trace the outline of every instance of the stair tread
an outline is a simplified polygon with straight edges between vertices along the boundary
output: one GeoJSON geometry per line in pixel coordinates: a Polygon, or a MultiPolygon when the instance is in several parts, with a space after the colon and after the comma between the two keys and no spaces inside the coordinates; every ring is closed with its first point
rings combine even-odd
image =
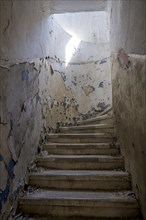
{"type": "Polygon", "coordinates": [[[89,159],[87,158],[91,159],[89,158],[93,159],[91,158],[100,159],[113,159],[117,160],[119,159],[123,159],[123,158],[122,156],[118,156],[104,155],[57,155],[57,154],[55,155],[51,154],[53,155],[48,155],[44,157],[45,156],[40,156],[37,158],[47,158],[45,159],[50,158],[63,158],[67,159],[72,158],[85,158],[89,159]]]}
{"type": "Polygon", "coordinates": [[[117,143],[112,144],[114,143],[57,143],[59,142],[55,143],[56,142],[50,143],[48,142],[43,145],[48,146],[105,146],[106,147],[113,146],[111,147],[115,146],[113,147],[118,146],[119,148],[119,144],[117,143]]]}
{"type": "Polygon", "coordinates": [[[111,113],[112,114],[107,114],[95,117],[84,120],[80,122],[77,123],[80,124],[88,122],[96,121],[104,119],[113,118],[114,118],[113,114],[111,113]]]}
{"type": "Polygon", "coordinates": [[[55,133],[51,134],[47,134],[48,137],[57,137],[55,138],[64,137],[72,137],[73,136],[78,137],[82,136],[81,137],[93,136],[94,138],[99,137],[114,137],[116,136],[112,134],[102,133],[80,133],[82,134],[78,133],[74,134],[68,133],[66,134],[55,133]]]}
{"type": "Polygon", "coordinates": [[[93,149],[98,149],[96,150],[101,149],[119,149],[119,145],[117,144],[112,144],[108,143],[106,144],[102,143],[104,144],[90,143],[92,144],[88,143],[90,144],[78,143],[71,143],[73,144],[67,143],[47,143],[43,145],[42,149],[46,149],[50,150],[48,149],[65,148],[66,150],[73,149],[80,149],[84,150],[85,148],[85,150],[90,149],[88,150],[93,149]]]}
{"type": "Polygon", "coordinates": [[[75,126],[61,127],[58,129],[80,129],[95,128],[114,128],[114,125],[112,124],[101,124],[97,125],[83,125],[75,126]]]}
{"type": "Polygon", "coordinates": [[[38,171],[30,174],[30,176],[40,175],[41,176],[84,176],[82,177],[87,176],[91,176],[108,177],[118,177],[116,176],[125,177],[129,177],[129,173],[125,171],[114,171],[98,170],[41,170],[43,171],[38,171]]]}
{"type": "Polygon", "coordinates": [[[28,199],[32,199],[51,200],[59,200],[61,199],[63,204],[64,199],[65,200],[76,200],[93,201],[91,200],[98,201],[108,201],[119,202],[117,201],[123,202],[125,201],[134,203],[137,207],[137,202],[135,198],[133,193],[131,191],[117,192],[96,192],[84,191],[86,192],[80,191],[66,191],[48,190],[42,190],[37,189],[39,190],[34,191],[34,193],[29,193],[28,191],[27,195],[22,198],[22,200],[28,199]]]}

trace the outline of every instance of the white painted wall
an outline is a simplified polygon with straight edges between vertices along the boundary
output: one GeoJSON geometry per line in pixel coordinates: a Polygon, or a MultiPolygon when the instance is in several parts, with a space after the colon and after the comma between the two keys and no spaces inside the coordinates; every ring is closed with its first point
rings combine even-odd
{"type": "Polygon", "coordinates": [[[146,1],[144,0],[133,0],[135,1],[127,0],[112,0],[111,3],[111,52],[117,52],[119,48],[123,48],[128,52],[126,53],[135,54],[139,54],[143,55],[146,54],[146,21],[146,1]]]}
{"type": "MultiPolygon", "coordinates": [[[[133,189],[138,197],[143,215],[143,219],[146,219],[146,172],[145,173],[146,162],[145,158],[146,152],[146,140],[145,136],[146,130],[146,88],[146,24],[146,0],[111,0],[111,52],[113,53],[112,72],[113,96],[113,107],[115,114],[116,126],[122,153],[124,154],[126,168],[130,173],[132,177],[132,183],[133,189]],[[127,69],[122,68],[117,59],[117,53],[119,48],[123,48],[127,52],[127,56],[129,60],[129,68],[127,69]]],[[[125,64],[125,57],[121,55],[121,59],[125,64]]]]}
{"type": "Polygon", "coordinates": [[[15,0],[10,1],[0,1],[0,22],[1,27],[0,36],[1,41],[0,44],[0,58],[7,59],[25,61],[29,59],[39,58],[47,56],[50,52],[49,31],[49,24],[48,17],[53,13],[58,13],[74,11],[83,11],[89,10],[93,11],[104,10],[107,5],[107,0],[101,1],[97,1],[93,0],[89,2],[85,0],[79,1],[68,0],[70,1],[63,0],[61,1],[56,0],[52,1],[40,0],[42,1],[30,0],[21,1],[15,0]]]}

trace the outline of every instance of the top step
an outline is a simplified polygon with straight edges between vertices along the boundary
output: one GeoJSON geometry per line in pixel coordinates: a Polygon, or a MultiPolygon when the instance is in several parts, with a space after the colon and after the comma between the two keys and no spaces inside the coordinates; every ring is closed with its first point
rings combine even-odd
{"type": "Polygon", "coordinates": [[[106,124],[104,123],[109,124],[114,124],[114,118],[113,113],[110,113],[103,115],[93,118],[87,120],[83,120],[83,121],[77,123],[77,125],[89,125],[102,124],[106,124]]]}
{"type": "Polygon", "coordinates": [[[115,129],[113,124],[100,124],[96,125],[83,125],[77,126],[61,127],[59,128],[59,132],[62,133],[108,133],[113,134],[115,133],[115,129]]]}

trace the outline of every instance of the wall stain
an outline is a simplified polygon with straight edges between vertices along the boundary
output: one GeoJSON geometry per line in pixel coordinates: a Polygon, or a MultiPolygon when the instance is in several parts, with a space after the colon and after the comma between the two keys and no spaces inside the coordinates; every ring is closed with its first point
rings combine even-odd
{"type": "Polygon", "coordinates": [[[103,80],[101,83],[100,81],[98,88],[103,88],[104,87],[103,82],[104,84],[103,80]]]}
{"type": "Polygon", "coordinates": [[[108,109],[107,108],[111,105],[107,104],[106,106],[105,102],[99,102],[97,106],[98,107],[102,110],[108,109]]]}
{"type": "Polygon", "coordinates": [[[11,135],[12,137],[12,132],[14,124],[13,125],[12,114],[10,112],[10,119],[9,123],[10,127],[8,137],[9,139],[11,135]]]}
{"type": "Polygon", "coordinates": [[[86,95],[87,96],[91,93],[95,91],[95,88],[93,86],[89,85],[85,86],[82,87],[82,88],[86,95]]]}
{"type": "Polygon", "coordinates": [[[102,64],[107,63],[107,60],[101,60],[99,64],[102,64]]]}

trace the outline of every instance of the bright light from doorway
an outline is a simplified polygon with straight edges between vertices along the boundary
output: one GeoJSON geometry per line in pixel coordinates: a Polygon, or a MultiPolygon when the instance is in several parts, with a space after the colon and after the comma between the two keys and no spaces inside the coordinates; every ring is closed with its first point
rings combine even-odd
{"type": "Polygon", "coordinates": [[[81,41],[80,39],[75,36],[72,36],[72,37],[67,44],[65,49],[66,57],[66,66],[67,68],[68,64],[70,61],[73,55],[77,49],[81,41]]]}

